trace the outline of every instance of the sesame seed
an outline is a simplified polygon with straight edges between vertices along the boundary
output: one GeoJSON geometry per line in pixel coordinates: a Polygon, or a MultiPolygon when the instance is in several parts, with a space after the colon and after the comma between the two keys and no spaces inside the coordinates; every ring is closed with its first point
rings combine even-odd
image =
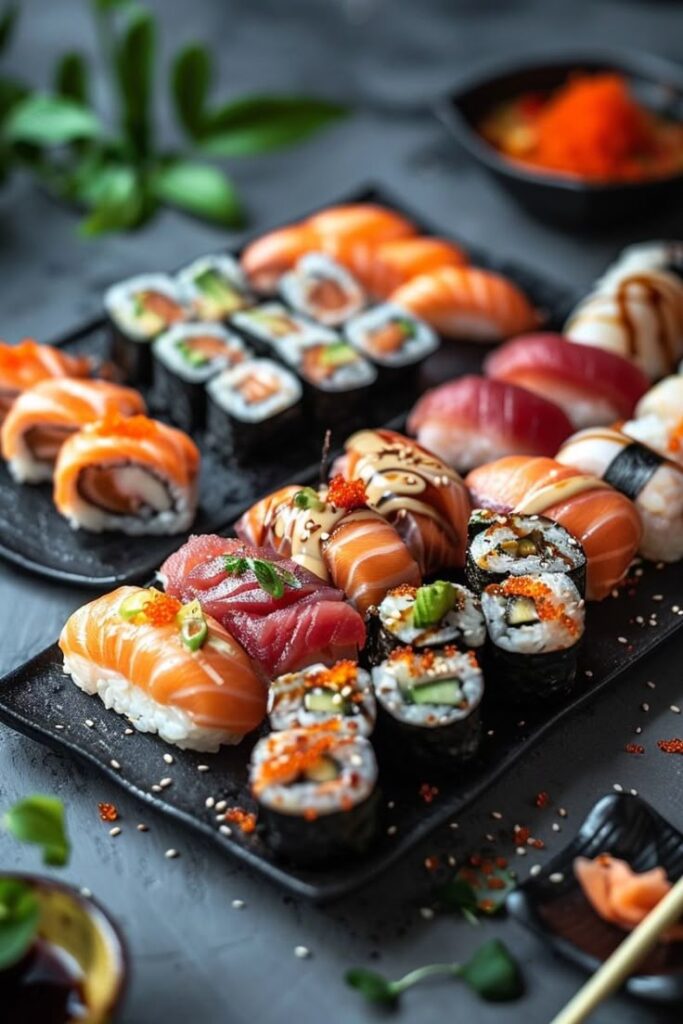
{"type": "Polygon", "coordinates": [[[398,830],[396,825],[392,825],[387,828],[387,835],[392,836],[396,834],[398,830]]]}
{"type": "Polygon", "coordinates": [[[206,798],[205,802],[205,806],[208,810],[209,809],[213,808],[215,804],[215,799],[211,796],[210,796],[206,798]]]}
{"type": "Polygon", "coordinates": [[[221,812],[225,811],[227,807],[227,801],[223,799],[217,802],[215,806],[216,811],[221,812]]]}
{"type": "Polygon", "coordinates": [[[113,827],[109,831],[110,836],[115,837],[121,834],[121,828],[117,826],[113,827]]]}
{"type": "Polygon", "coordinates": [[[566,809],[562,807],[558,808],[558,815],[563,818],[567,817],[568,813],[566,809]]]}
{"type": "Polygon", "coordinates": [[[648,712],[650,709],[650,705],[646,702],[641,703],[641,708],[643,712],[648,712]]]}
{"type": "Polygon", "coordinates": [[[159,784],[161,788],[166,788],[172,785],[172,778],[166,777],[161,779],[159,784]]]}
{"type": "Polygon", "coordinates": [[[534,877],[540,874],[542,868],[540,864],[532,865],[529,871],[530,876],[534,877]]]}
{"type": "Polygon", "coordinates": [[[618,642],[622,644],[627,644],[628,642],[627,638],[622,636],[618,636],[620,637],[617,637],[618,642]]]}
{"type": "Polygon", "coordinates": [[[171,848],[171,849],[166,850],[164,856],[168,859],[174,859],[179,857],[179,852],[175,849],[171,848]]]}
{"type": "Polygon", "coordinates": [[[231,906],[235,909],[243,909],[246,905],[245,901],[241,899],[232,899],[231,906]]]}
{"type": "Polygon", "coordinates": [[[147,825],[143,823],[140,823],[136,826],[138,831],[143,832],[147,832],[149,829],[147,825]]]}
{"type": "Polygon", "coordinates": [[[560,872],[555,872],[549,875],[549,879],[551,883],[557,884],[561,883],[564,879],[564,875],[560,872]]]}
{"type": "Polygon", "coordinates": [[[60,731],[63,730],[64,730],[65,726],[62,724],[56,724],[55,727],[55,729],[60,731]]]}
{"type": "Polygon", "coordinates": [[[299,945],[294,948],[294,956],[300,959],[305,959],[311,956],[310,950],[306,946],[299,945]]]}
{"type": "Polygon", "coordinates": [[[421,917],[426,920],[431,920],[434,916],[434,911],[429,907],[420,907],[420,913],[421,917]]]}
{"type": "Polygon", "coordinates": [[[590,670],[585,670],[585,673],[584,673],[587,678],[592,678],[593,676],[593,672],[590,670]]]}
{"type": "Polygon", "coordinates": [[[637,726],[634,731],[635,731],[635,734],[640,735],[642,732],[642,728],[641,726],[637,726]]]}
{"type": "Polygon", "coordinates": [[[633,796],[637,796],[638,794],[637,790],[635,788],[631,788],[630,790],[630,794],[633,796]]]}
{"type": "Polygon", "coordinates": [[[501,812],[497,811],[492,811],[491,813],[491,817],[496,820],[501,820],[503,816],[501,812]]]}
{"type": "Polygon", "coordinates": [[[120,770],[121,766],[119,762],[115,759],[111,759],[110,761],[110,765],[113,769],[118,770],[120,770]]]}
{"type": "Polygon", "coordinates": [[[197,766],[197,770],[201,772],[206,772],[210,770],[209,766],[204,764],[201,764],[197,766]]]}
{"type": "Polygon", "coordinates": [[[451,822],[450,824],[449,822],[449,827],[454,830],[457,830],[459,827],[459,823],[455,822],[451,822]]]}
{"type": "Polygon", "coordinates": [[[516,850],[516,854],[520,856],[525,856],[527,852],[526,848],[524,847],[517,847],[516,850]]]}
{"type": "Polygon", "coordinates": [[[174,763],[174,759],[172,755],[168,753],[164,753],[163,758],[164,762],[170,765],[174,763]]]}
{"type": "Polygon", "coordinates": [[[494,731],[495,730],[491,729],[487,731],[487,736],[492,737],[494,736],[494,731]]]}
{"type": "Polygon", "coordinates": [[[152,793],[158,793],[162,792],[162,787],[158,784],[152,784],[151,789],[152,793]]]}
{"type": "Polygon", "coordinates": [[[670,707],[670,709],[673,713],[678,714],[682,713],[681,712],[681,708],[677,705],[673,705],[673,703],[670,707]]]}
{"type": "Polygon", "coordinates": [[[92,897],[92,892],[89,888],[85,887],[81,887],[80,889],[80,893],[83,897],[88,898],[92,897]]]}
{"type": "Polygon", "coordinates": [[[124,731],[124,735],[129,736],[134,734],[135,730],[131,728],[126,728],[124,731]]]}
{"type": "Polygon", "coordinates": [[[623,791],[623,787],[618,783],[614,783],[613,786],[614,791],[618,793],[622,793],[623,791]]]}
{"type": "Polygon", "coordinates": [[[552,823],[552,830],[555,832],[559,832],[561,831],[561,827],[558,823],[554,822],[556,823],[552,823]]]}
{"type": "Polygon", "coordinates": [[[85,725],[89,728],[93,728],[95,723],[92,719],[86,719],[85,721],[85,725]]]}
{"type": "Polygon", "coordinates": [[[653,601],[659,602],[663,601],[664,598],[662,594],[654,594],[652,598],[653,601]]]}
{"type": "Polygon", "coordinates": [[[651,689],[655,690],[656,685],[653,681],[649,680],[647,681],[646,682],[646,686],[651,689]]]}
{"type": "Polygon", "coordinates": [[[219,831],[222,835],[227,836],[232,836],[232,830],[228,825],[223,824],[219,826],[219,831]]]}
{"type": "Polygon", "coordinates": [[[485,837],[486,841],[491,842],[491,843],[495,842],[495,836],[489,833],[486,833],[484,839],[485,837]]]}
{"type": "Polygon", "coordinates": [[[392,809],[394,809],[395,805],[395,801],[391,800],[387,802],[387,808],[391,810],[392,809]]]}

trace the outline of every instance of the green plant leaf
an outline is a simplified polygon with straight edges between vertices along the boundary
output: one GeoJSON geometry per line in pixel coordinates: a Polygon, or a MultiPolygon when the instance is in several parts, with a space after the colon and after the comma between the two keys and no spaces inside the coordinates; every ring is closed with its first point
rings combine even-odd
{"type": "Polygon", "coordinates": [[[55,73],[55,91],[60,95],[71,99],[84,105],[87,103],[88,85],[88,68],[84,57],[79,52],[68,52],[62,56],[57,65],[55,73]]]}
{"type": "Polygon", "coordinates": [[[16,963],[25,955],[34,940],[40,920],[40,909],[37,897],[30,886],[18,879],[8,878],[0,878],[0,970],[4,970],[16,963]]]}
{"type": "Polygon", "coordinates": [[[134,154],[138,157],[145,157],[152,149],[152,120],[151,116],[155,47],[155,22],[151,13],[141,8],[134,8],[130,15],[115,48],[114,59],[121,106],[122,130],[134,154]]]}
{"type": "Polygon", "coordinates": [[[459,970],[460,977],[482,998],[488,1001],[507,1001],[519,997],[523,991],[523,981],[517,963],[503,943],[495,939],[482,945],[466,963],[459,970]]]}
{"type": "Polygon", "coordinates": [[[219,169],[209,165],[181,160],[176,160],[161,167],[152,175],[151,186],[153,193],[159,200],[203,218],[231,227],[238,226],[242,223],[243,217],[241,206],[236,190],[230,179],[219,169]]]}
{"type": "MultiPolygon", "coordinates": [[[[21,83],[9,78],[0,77],[0,122],[4,120],[9,111],[28,95],[28,89],[21,83]]],[[[0,127],[0,134],[4,134],[4,128],[0,127]]]]}
{"type": "Polygon", "coordinates": [[[348,985],[356,989],[367,999],[371,1002],[386,1005],[395,1005],[399,995],[394,991],[392,984],[379,973],[362,968],[352,968],[345,973],[345,980],[348,985]]]}
{"type": "Polygon", "coordinates": [[[229,157],[263,153],[299,142],[347,114],[347,110],[339,105],[328,101],[303,97],[255,95],[241,98],[217,109],[207,116],[202,135],[202,145],[210,154],[229,157]]]}
{"type": "Polygon", "coordinates": [[[463,879],[455,877],[438,888],[435,893],[438,902],[445,908],[449,910],[459,910],[471,922],[473,915],[476,922],[476,915],[478,911],[478,898],[472,886],[463,879]]]}
{"type": "Polygon", "coordinates": [[[83,198],[87,197],[92,209],[90,213],[79,225],[79,233],[85,237],[95,237],[111,231],[128,230],[140,224],[147,214],[144,189],[140,179],[134,168],[123,165],[105,165],[97,171],[93,171],[90,181],[83,181],[83,198]]]}
{"type": "Polygon", "coordinates": [[[38,845],[42,847],[43,862],[48,865],[63,866],[69,861],[70,846],[66,831],[65,815],[63,803],[59,799],[43,795],[32,795],[14,805],[5,815],[4,822],[8,830],[20,841],[38,845]]]}
{"type": "Polygon", "coordinates": [[[210,56],[206,48],[199,44],[190,44],[179,52],[174,59],[171,75],[171,90],[176,112],[180,123],[191,138],[197,139],[201,137],[205,121],[205,109],[212,73],[210,56]]]}
{"type": "Polygon", "coordinates": [[[87,107],[68,98],[38,93],[27,96],[13,107],[5,122],[4,133],[8,141],[27,143],[46,146],[66,144],[80,139],[93,138],[99,135],[101,130],[100,123],[96,115],[87,107]]]}
{"type": "Polygon", "coordinates": [[[0,52],[4,51],[8,46],[11,41],[16,24],[19,12],[19,6],[16,1],[6,4],[0,17],[0,52]]]}

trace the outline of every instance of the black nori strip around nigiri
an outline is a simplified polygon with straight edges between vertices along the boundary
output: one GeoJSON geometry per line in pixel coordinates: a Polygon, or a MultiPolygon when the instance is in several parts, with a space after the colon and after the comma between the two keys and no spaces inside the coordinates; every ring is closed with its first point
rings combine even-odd
{"type": "Polygon", "coordinates": [[[635,500],[664,460],[663,456],[649,447],[637,441],[633,441],[622,449],[609,465],[603,476],[604,481],[629,498],[635,500]]]}

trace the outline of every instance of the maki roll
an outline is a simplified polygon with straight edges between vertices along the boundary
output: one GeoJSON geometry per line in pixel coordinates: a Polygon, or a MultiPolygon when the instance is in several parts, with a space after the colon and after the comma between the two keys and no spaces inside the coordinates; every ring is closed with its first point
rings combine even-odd
{"type": "Polygon", "coordinates": [[[474,516],[473,535],[469,545],[465,569],[467,583],[478,594],[489,584],[503,581],[510,576],[520,576],[541,573],[561,573],[569,576],[581,594],[585,593],[586,571],[586,557],[580,542],[561,525],[541,515],[495,514],[490,522],[485,512],[483,518],[480,510],[476,510],[474,516]]]}
{"type": "Polygon", "coordinates": [[[177,276],[195,316],[202,321],[221,321],[226,320],[235,313],[252,305],[254,300],[250,297],[247,281],[237,261],[227,254],[214,254],[200,257],[181,270],[177,276]]]}
{"type": "Polygon", "coordinates": [[[134,277],[110,287],[105,294],[104,305],[111,324],[112,338],[112,358],[123,371],[126,379],[136,384],[148,384],[151,380],[152,363],[150,343],[172,325],[189,319],[189,312],[181,286],[169,276],[164,274],[148,274],[134,277]]]}
{"type": "Polygon", "coordinates": [[[426,323],[410,313],[393,304],[387,303],[375,307],[355,317],[346,324],[345,333],[349,343],[377,366],[381,376],[387,383],[416,384],[415,372],[418,366],[439,347],[439,338],[433,329],[426,323]]]}
{"type": "Polygon", "coordinates": [[[206,383],[222,370],[236,366],[249,357],[250,352],[241,339],[217,324],[197,323],[193,324],[176,324],[153,342],[152,349],[154,361],[154,396],[167,411],[173,422],[186,431],[191,431],[204,425],[206,406],[206,383]]]}
{"type": "Polygon", "coordinates": [[[280,351],[283,359],[297,372],[304,382],[304,400],[312,415],[327,427],[346,423],[363,413],[367,416],[368,400],[377,377],[376,369],[349,344],[342,340],[328,341],[313,333],[307,337],[287,340],[282,343],[280,351]]]}
{"type": "Polygon", "coordinates": [[[334,340],[337,336],[334,331],[321,327],[317,327],[309,321],[290,311],[283,303],[269,302],[237,313],[231,319],[231,324],[246,336],[259,354],[268,355],[279,353],[283,342],[291,340],[297,341],[309,336],[313,330],[317,339],[334,340]]]}
{"type": "Polygon", "coordinates": [[[379,606],[370,610],[368,622],[368,640],[366,654],[370,666],[378,664],[397,648],[409,646],[419,650],[438,648],[454,644],[474,648],[484,645],[486,633],[479,600],[467,587],[447,581],[439,580],[418,588],[406,584],[389,590],[379,606]]]}
{"type": "Polygon", "coordinates": [[[365,852],[375,836],[378,815],[377,766],[372,746],[367,739],[340,728],[337,722],[330,722],[323,726],[292,729],[274,733],[260,740],[253,750],[250,768],[251,791],[259,807],[259,821],[263,826],[269,846],[278,855],[299,863],[317,863],[365,852]]]}
{"type": "Polygon", "coordinates": [[[578,650],[584,631],[585,611],[583,599],[569,576],[562,574],[542,573],[538,575],[511,576],[502,582],[488,585],[482,595],[482,606],[489,635],[492,667],[499,691],[513,703],[554,699],[565,696],[571,689],[575,680],[578,650]]]}
{"type": "Polygon", "coordinates": [[[439,652],[416,652],[409,647],[394,650],[388,658],[372,670],[372,678],[383,725],[388,736],[393,735],[393,747],[402,759],[410,752],[410,759],[430,767],[446,770],[472,758],[477,752],[481,733],[480,707],[484,691],[483,676],[474,651],[463,653],[450,646],[439,652]]]}
{"type": "Polygon", "coordinates": [[[302,387],[296,377],[284,367],[269,359],[249,359],[219,374],[208,383],[207,430],[212,444],[220,453],[244,456],[263,448],[277,439],[279,443],[300,421],[302,387]]]}
{"type": "Polygon", "coordinates": [[[339,326],[360,311],[365,303],[365,297],[362,289],[351,273],[330,257],[320,252],[311,252],[301,258],[294,269],[283,276],[280,282],[280,294],[289,306],[319,323],[332,327],[339,326]]]}
{"type": "Polygon", "coordinates": [[[282,675],[273,681],[270,687],[268,708],[271,728],[276,731],[299,727],[317,726],[327,722],[336,722],[345,729],[363,736],[369,736],[375,726],[376,704],[369,674],[351,660],[342,660],[329,668],[320,662],[302,670],[282,675]]]}

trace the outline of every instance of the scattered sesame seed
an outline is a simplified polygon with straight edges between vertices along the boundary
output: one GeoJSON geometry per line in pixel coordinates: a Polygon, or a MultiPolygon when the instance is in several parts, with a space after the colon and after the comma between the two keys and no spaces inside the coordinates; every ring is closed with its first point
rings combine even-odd
{"type": "Polygon", "coordinates": [[[653,601],[660,602],[664,599],[662,594],[654,594],[652,598],[653,601]]]}
{"type": "Polygon", "coordinates": [[[110,836],[115,837],[121,834],[121,828],[117,826],[113,827],[109,831],[110,836]]]}
{"type": "Polygon", "coordinates": [[[228,836],[232,835],[232,830],[228,825],[223,824],[219,826],[219,831],[223,836],[228,836]]]}
{"type": "Polygon", "coordinates": [[[670,709],[673,713],[678,714],[682,713],[681,712],[681,708],[677,705],[673,705],[673,703],[670,707],[670,709]]]}
{"type": "Polygon", "coordinates": [[[124,735],[129,736],[134,734],[135,730],[131,728],[126,728],[124,731],[124,735]]]}
{"type": "Polygon", "coordinates": [[[162,792],[162,787],[158,784],[153,784],[150,788],[153,793],[158,793],[162,792]]]}
{"type": "Polygon", "coordinates": [[[637,726],[634,731],[635,731],[635,734],[640,735],[642,732],[642,728],[641,726],[637,726]]]}
{"type": "Polygon", "coordinates": [[[448,865],[455,868],[457,861],[454,855],[448,855],[447,859],[448,865]]]}
{"type": "Polygon", "coordinates": [[[232,899],[231,906],[235,909],[243,909],[246,905],[245,901],[241,899],[232,899]]]}
{"type": "Polygon", "coordinates": [[[627,644],[628,642],[627,638],[622,636],[618,636],[620,637],[617,637],[618,642],[622,644],[627,644]]]}
{"type": "Polygon", "coordinates": [[[551,883],[557,884],[561,883],[564,879],[564,875],[560,872],[555,872],[550,874],[549,879],[551,883]]]}
{"type": "Polygon", "coordinates": [[[392,825],[387,828],[387,835],[392,836],[396,834],[398,830],[396,825],[392,825]]]}
{"type": "Polygon", "coordinates": [[[494,736],[494,731],[495,730],[491,729],[487,731],[487,736],[492,737],[494,736]]]}
{"type": "Polygon", "coordinates": [[[540,864],[532,865],[529,871],[530,876],[536,877],[541,872],[542,868],[540,864]]]}
{"type": "Polygon", "coordinates": [[[524,847],[517,847],[516,850],[516,854],[520,856],[525,856],[527,852],[526,848],[524,847]]]}
{"type": "Polygon", "coordinates": [[[197,766],[197,770],[201,772],[206,772],[210,770],[209,766],[204,764],[201,764],[197,766]]]}
{"type": "Polygon", "coordinates": [[[555,832],[559,832],[561,831],[561,827],[558,823],[554,822],[556,823],[552,823],[552,830],[555,832]]]}
{"type": "Polygon", "coordinates": [[[63,730],[64,730],[65,726],[62,724],[56,724],[55,727],[55,729],[60,731],[63,730]]]}
{"type": "Polygon", "coordinates": [[[618,793],[622,793],[623,791],[623,787],[619,783],[615,783],[613,786],[614,791],[618,793]]]}
{"type": "Polygon", "coordinates": [[[567,817],[568,813],[566,809],[562,807],[558,808],[558,815],[563,818],[567,817]]]}
{"type": "Polygon", "coordinates": [[[655,690],[656,685],[653,681],[649,680],[647,681],[646,682],[646,686],[651,689],[655,690]]]}
{"type": "Polygon", "coordinates": [[[85,725],[89,728],[93,728],[95,723],[92,719],[86,719],[85,721],[85,725]]]}
{"type": "Polygon", "coordinates": [[[166,752],[163,756],[163,760],[168,764],[170,765],[174,763],[174,759],[172,755],[166,752]]]}
{"type": "Polygon", "coordinates": [[[590,670],[585,670],[585,673],[584,673],[587,678],[592,678],[593,676],[593,672],[590,670]]]}
{"type": "Polygon", "coordinates": [[[227,807],[227,801],[223,799],[218,801],[215,805],[216,811],[221,812],[225,811],[227,807]]]}
{"type": "Polygon", "coordinates": [[[215,804],[215,800],[214,797],[210,796],[206,798],[205,802],[205,806],[208,810],[209,809],[213,808],[215,804]]]}
{"type": "Polygon", "coordinates": [[[449,826],[451,829],[456,830],[459,828],[459,823],[455,822],[451,822],[450,821],[449,826]]]}
{"type": "Polygon", "coordinates": [[[299,945],[294,948],[294,956],[300,959],[305,959],[311,956],[310,950],[306,946],[299,945]]]}
{"type": "Polygon", "coordinates": [[[491,817],[496,820],[501,820],[503,816],[501,812],[497,811],[492,811],[491,813],[491,817]]]}
{"type": "Polygon", "coordinates": [[[87,898],[91,898],[93,894],[92,893],[92,892],[89,888],[85,887],[81,887],[80,889],[80,893],[83,897],[87,898]]]}
{"type": "Polygon", "coordinates": [[[646,702],[641,703],[641,708],[643,712],[648,712],[650,709],[650,705],[646,702]]]}
{"type": "Polygon", "coordinates": [[[639,615],[635,617],[635,622],[640,625],[644,625],[644,618],[639,615]]]}
{"type": "Polygon", "coordinates": [[[434,912],[432,908],[428,907],[420,907],[420,913],[421,917],[426,920],[431,920],[434,916],[434,912]]]}
{"type": "Polygon", "coordinates": [[[637,790],[635,788],[631,788],[630,790],[630,794],[633,796],[637,796],[638,794],[637,790]]]}
{"type": "Polygon", "coordinates": [[[136,826],[138,831],[143,832],[147,832],[149,829],[147,825],[143,823],[140,823],[136,826]]]}
{"type": "Polygon", "coordinates": [[[172,778],[166,777],[161,779],[159,784],[161,788],[166,788],[172,785],[172,778]]]}
{"type": "Polygon", "coordinates": [[[121,766],[119,762],[115,759],[111,759],[110,761],[110,765],[113,769],[118,770],[120,770],[121,766]]]}
{"type": "Polygon", "coordinates": [[[179,857],[179,852],[175,849],[171,848],[171,849],[166,850],[164,856],[168,859],[174,859],[179,857]]]}
{"type": "Polygon", "coordinates": [[[387,802],[387,808],[390,810],[394,809],[395,805],[395,801],[392,800],[387,802]]]}

